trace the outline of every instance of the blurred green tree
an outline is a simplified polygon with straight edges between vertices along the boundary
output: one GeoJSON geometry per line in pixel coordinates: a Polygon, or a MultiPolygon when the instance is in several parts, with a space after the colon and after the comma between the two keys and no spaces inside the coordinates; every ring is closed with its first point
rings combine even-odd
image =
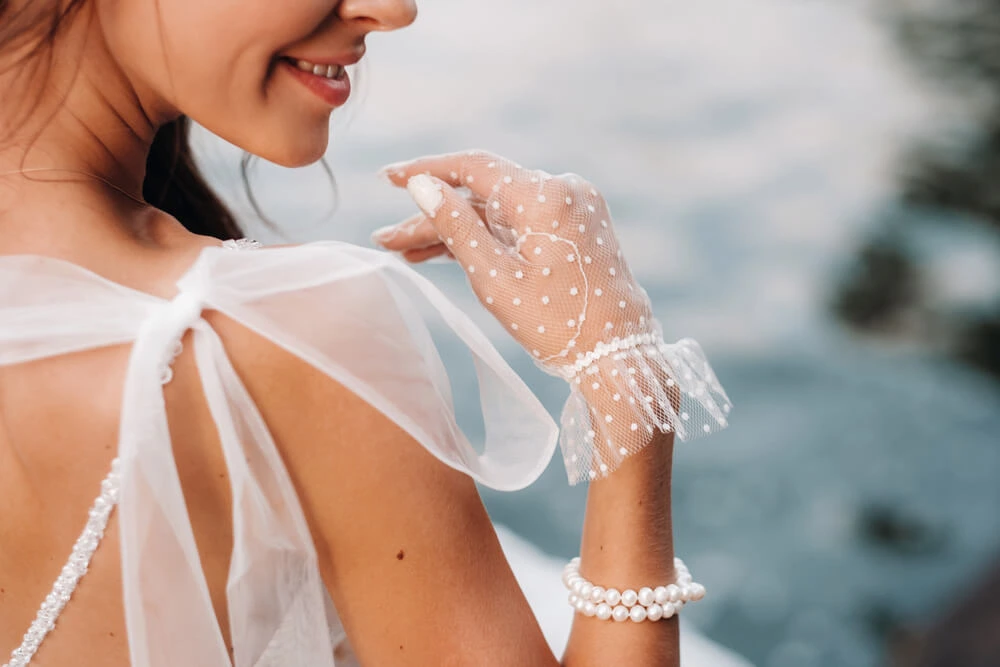
{"type": "MultiPolygon", "coordinates": [[[[921,74],[965,106],[971,121],[954,136],[932,138],[908,149],[899,169],[900,186],[898,208],[881,220],[836,289],[832,306],[838,317],[860,331],[914,335],[941,345],[956,357],[1000,379],[1000,298],[972,310],[932,308],[926,297],[927,276],[911,242],[917,219],[941,226],[971,223],[998,240],[994,248],[1000,248],[1000,0],[886,0],[886,16],[901,48],[921,74]]],[[[1000,250],[995,251],[992,258],[1000,267],[1000,250]]]]}

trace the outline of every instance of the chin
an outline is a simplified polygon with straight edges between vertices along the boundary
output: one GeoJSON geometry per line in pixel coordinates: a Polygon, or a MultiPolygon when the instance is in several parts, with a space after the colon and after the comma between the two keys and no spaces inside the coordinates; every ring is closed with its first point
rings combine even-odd
{"type": "Polygon", "coordinates": [[[308,166],[320,160],[326,152],[329,141],[329,117],[305,123],[300,117],[292,121],[281,119],[273,123],[255,124],[253,129],[247,132],[240,132],[237,136],[227,133],[217,135],[235,146],[271,163],[290,168],[308,166]]]}
{"type": "MultiPolygon", "coordinates": [[[[272,135],[272,141],[268,141],[257,154],[264,159],[284,167],[292,168],[310,165],[320,160],[324,155],[327,149],[329,141],[329,121],[327,118],[321,128],[311,131],[299,131],[272,135]]],[[[286,127],[303,127],[300,125],[287,125],[286,127]]]]}

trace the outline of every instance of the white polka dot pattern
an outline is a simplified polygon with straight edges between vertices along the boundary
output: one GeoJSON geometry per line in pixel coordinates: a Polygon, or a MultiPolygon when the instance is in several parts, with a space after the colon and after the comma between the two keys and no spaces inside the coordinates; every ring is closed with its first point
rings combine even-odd
{"type": "Polygon", "coordinates": [[[572,173],[554,176],[543,171],[527,169],[490,153],[476,151],[456,156],[450,182],[437,181],[443,197],[439,208],[459,215],[428,215],[464,269],[476,295],[530,354],[540,369],[568,380],[572,391],[563,411],[560,443],[571,484],[611,474],[623,460],[641,450],[658,432],[673,433],[682,440],[725,428],[731,404],[695,340],[685,339],[673,344],[665,343],[646,291],[637,284],[622,255],[606,201],[590,183],[572,173]],[[467,200],[453,187],[471,194],[467,200]]]}

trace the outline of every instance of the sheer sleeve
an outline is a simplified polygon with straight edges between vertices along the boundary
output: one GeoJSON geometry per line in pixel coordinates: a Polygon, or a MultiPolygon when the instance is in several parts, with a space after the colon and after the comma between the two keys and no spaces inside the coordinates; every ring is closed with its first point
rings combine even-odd
{"type": "Polygon", "coordinates": [[[251,253],[221,253],[205,264],[205,273],[188,275],[188,280],[202,280],[212,288],[207,306],[223,312],[316,367],[360,396],[404,429],[439,460],[498,490],[515,490],[532,483],[545,468],[555,450],[559,430],[546,410],[471,320],[426,279],[389,254],[334,242],[318,242],[299,246],[265,248],[251,253]],[[427,324],[428,313],[441,320],[470,351],[476,370],[485,436],[480,448],[474,446],[457,423],[450,381],[427,324]]]}

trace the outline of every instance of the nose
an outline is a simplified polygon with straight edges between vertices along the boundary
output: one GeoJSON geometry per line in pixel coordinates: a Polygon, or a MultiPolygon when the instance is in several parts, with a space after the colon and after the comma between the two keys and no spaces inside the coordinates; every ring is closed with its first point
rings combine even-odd
{"type": "Polygon", "coordinates": [[[341,21],[366,24],[367,29],[373,31],[390,31],[399,29],[412,24],[417,15],[417,8],[415,0],[342,0],[338,11],[341,21]]]}

